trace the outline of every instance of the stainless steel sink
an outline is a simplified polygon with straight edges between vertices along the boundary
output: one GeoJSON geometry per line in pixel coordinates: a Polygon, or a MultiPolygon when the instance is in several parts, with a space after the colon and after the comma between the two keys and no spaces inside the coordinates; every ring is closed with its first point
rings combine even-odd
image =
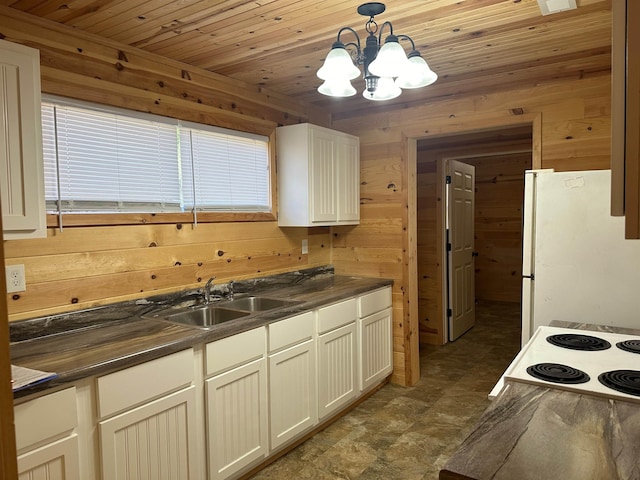
{"type": "Polygon", "coordinates": [[[257,296],[250,296],[232,300],[225,304],[225,307],[240,310],[245,310],[253,312],[270,310],[298,303],[297,301],[277,299],[257,296]]]}
{"type": "Polygon", "coordinates": [[[213,306],[209,305],[161,317],[165,320],[186,325],[207,329],[211,328],[219,324],[239,318],[250,315],[250,312],[213,306]]]}

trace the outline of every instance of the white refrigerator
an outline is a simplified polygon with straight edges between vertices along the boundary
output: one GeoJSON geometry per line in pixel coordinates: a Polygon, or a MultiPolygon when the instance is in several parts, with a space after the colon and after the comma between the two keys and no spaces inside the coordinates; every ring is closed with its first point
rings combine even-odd
{"type": "Polygon", "coordinates": [[[550,170],[538,170],[525,172],[525,188],[523,234],[522,346],[526,343],[539,326],[558,320],[633,328],[640,328],[640,240],[624,240],[624,217],[611,217],[610,212],[610,170],[562,172],[550,170]]]}

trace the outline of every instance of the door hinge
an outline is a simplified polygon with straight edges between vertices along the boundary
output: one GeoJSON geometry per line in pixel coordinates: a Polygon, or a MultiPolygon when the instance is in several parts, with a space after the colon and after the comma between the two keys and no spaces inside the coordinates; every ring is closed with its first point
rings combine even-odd
{"type": "Polygon", "coordinates": [[[452,249],[452,245],[451,243],[447,243],[446,247],[447,249],[447,251],[451,251],[452,249]]]}
{"type": "Polygon", "coordinates": [[[452,309],[448,308],[447,311],[447,317],[450,317],[448,318],[452,317],[452,309]]]}
{"type": "Polygon", "coordinates": [[[452,177],[449,175],[447,175],[446,178],[446,184],[451,184],[452,182],[452,177]]]}
{"type": "Polygon", "coordinates": [[[533,280],[535,280],[535,275],[533,274],[529,275],[523,275],[523,278],[527,278],[533,280]]]}

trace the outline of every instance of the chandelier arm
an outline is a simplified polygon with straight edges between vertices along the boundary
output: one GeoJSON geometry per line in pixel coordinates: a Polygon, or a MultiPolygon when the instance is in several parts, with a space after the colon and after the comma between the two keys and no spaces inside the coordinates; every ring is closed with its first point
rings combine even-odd
{"type": "Polygon", "coordinates": [[[361,51],[361,46],[360,39],[357,33],[353,28],[349,27],[342,27],[339,31],[337,35],[337,42],[341,42],[340,39],[341,34],[345,31],[348,31],[352,33],[355,37],[357,41],[358,42],[354,44],[353,42],[348,43],[345,45],[355,45],[358,52],[359,54],[361,51]]]}
{"type": "Polygon", "coordinates": [[[393,26],[391,22],[389,21],[385,21],[380,28],[378,36],[378,44],[382,46],[382,35],[385,26],[388,26],[390,30],[390,35],[393,35],[393,26]]]}
{"type": "Polygon", "coordinates": [[[397,36],[399,40],[408,40],[411,44],[411,51],[415,51],[416,50],[414,41],[408,35],[400,34],[397,36]]]}

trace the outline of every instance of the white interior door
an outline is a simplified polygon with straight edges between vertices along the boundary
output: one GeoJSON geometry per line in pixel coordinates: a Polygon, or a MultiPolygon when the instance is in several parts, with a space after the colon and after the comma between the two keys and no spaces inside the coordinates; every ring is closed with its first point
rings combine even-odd
{"type": "Polygon", "coordinates": [[[447,160],[447,174],[450,178],[448,200],[449,256],[448,260],[449,282],[448,296],[449,302],[448,320],[449,340],[455,340],[475,324],[474,251],[474,211],[475,167],[453,160],[447,160]]]}

